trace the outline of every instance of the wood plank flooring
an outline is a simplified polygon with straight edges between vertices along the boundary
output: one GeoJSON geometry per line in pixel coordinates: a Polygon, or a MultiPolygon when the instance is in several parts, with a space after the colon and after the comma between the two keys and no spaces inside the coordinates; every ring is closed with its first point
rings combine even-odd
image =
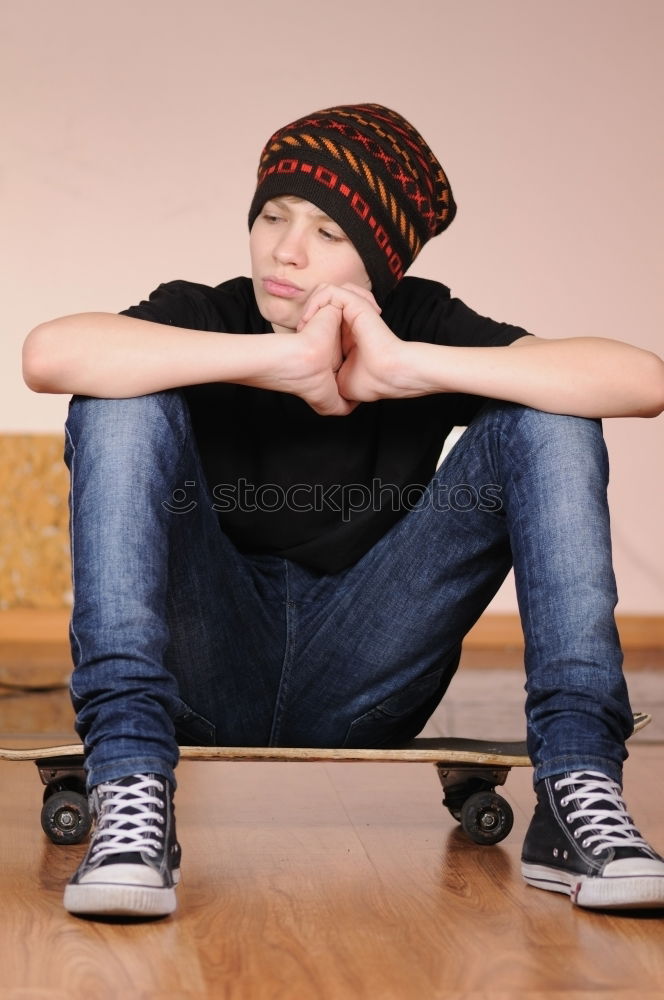
{"type": "MultiPolygon", "coordinates": [[[[188,762],[179,769],[178,820],[185,860],[177,915],[157,923],[102,922],[69,917],[61,908],[62,887],[83,853],[83,846],[56,847],[45,840],[39,827],[39,785],[31,764],[0,765],[4,817],[0,830],[0,947],[3,987],[27,990],[30,997],[184,997],[275,998],[422,1000],[426,998],[504,996],[661,996],[664,979],[664,925],[660,915],[605,915],[574,909],[565,897],[526,887],[518,873],[519,847],[531,810],[530,772],[512,771],[506,790],[516,812],[515,830],[504,844],[488,848],[470,844],[441,807],[434,768],[420,764],[289,764],[188,762]]],[[[651,792],[660,785],[664,748],[644,745],[635,750],[628,772],[631,804],[647,836],[664,846],[664,818],[660,799],[651,792]]]]}
{"type": "MultiPolygon", "coordinates": [[[[178,771],[177,818],[185,858],[176,915],[153,923],[88,920],[66,915],[61,902],[63,887],[84,851],[84,846],[56,847],[46,840],[39,825],[41,788],[34,764],[1,762],[0,773],[0,997],[33,1000],[111,1000],[129,998],[264,1000],[555,1000],[646,1000],[664,997],[664,913],[608,915],[573,908],[566,897],[526,887],[519,873],[519,850],[532,809],[531,771],[513,770],[504,791],[515,809],[515,829],[498,847],[470,844],[442,806],[434,767],[426,764],[184,762],[178,771]]],[[[498,671],[469,670],[458,675],[431,728],[455,734],[472,720],[494,736],[518,736],[521,731],[521,671],[506,666],[498,671]]],[[[626,797],[645,835],[664,850],[664,745],[649,728],[634,741],[625,780],[626,797]]],[[[43,743],[68,737],[64,691],[22,695],[0,700],[0,737],[18,744],[39,727],[43,743]],[[37,711],[34,698],[45,700],[37,711]]],[[[657,712],[664,674],[641,671],[639,707],[657,712]]]]}

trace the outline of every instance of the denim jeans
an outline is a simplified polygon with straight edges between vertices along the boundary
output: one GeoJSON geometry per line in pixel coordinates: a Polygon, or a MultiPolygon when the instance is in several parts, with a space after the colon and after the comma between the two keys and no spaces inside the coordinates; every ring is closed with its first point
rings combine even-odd
{"type": "Polygon", "coordinates": [[[437,706],[457,668],[462,641],[514,565],[525,647],[527,737],[536,780],[572,769],[595,768],[619,780],[632,721],[613,613],[616,602],[606,492],[609,465],[598,421],[554,415],[513,404],[487,403],[441,465],[418,504],[354,565],[335,575],[321,575],[278,556],[241,554],[221,530],[202,469],[183,393],[174,390],[128,399],[73,398],[67,422],[65,456],[71,472],[71,525],[74,601],[70,635],[74,665],[71,689],[78,732],[86,745],[89,784],[149,770],[173,780],[179,744],[360,747],[395,745],[414,737],[437,706]]]}

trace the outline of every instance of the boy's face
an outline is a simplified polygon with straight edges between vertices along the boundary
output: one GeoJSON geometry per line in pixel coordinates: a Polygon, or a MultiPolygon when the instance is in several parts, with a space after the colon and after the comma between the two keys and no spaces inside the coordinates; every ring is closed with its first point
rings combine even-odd
{"type": "Polygon", "coordinates": [[[307,298],[322,282],[337,285],[351,283],[370,289],[371,283],[359,254],[339,226],[311,202],[289,196],[283,196],[267,201],[255,221],[250,234],[250,250],[254,291],[261,314],[271,324],[275,332],[295,332],[307,298]]]}

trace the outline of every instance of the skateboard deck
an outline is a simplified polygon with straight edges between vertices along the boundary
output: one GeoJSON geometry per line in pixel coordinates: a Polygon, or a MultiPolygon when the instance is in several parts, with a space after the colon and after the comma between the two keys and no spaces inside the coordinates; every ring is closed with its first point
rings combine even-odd
{"type": "MultiPolygon", "coordinates": [[[[505,838],[512,828],[513,816],[509,802],[495,792],[496,786],[504,784],[511,767],[531,766],[525,741],[499,741],[451,737],[420,737],[401,747],[384,749],[356,748],[243,747],[180,746],[180,760],[288,762],[409,762],[434,764],[444,793],[443,803],[473,841],[482,844],[494,844],[505,838]]],[[[86,837],[92,822],[87,803],[83,747],[79,744],[35,748],[0,748],[0,760],[35,762],[45,788],[41,819],[43,829],[54,843],[78,843],[86,837]]],[[[652,716],[638,711],[634,716],[634,733],[648,725],[652,716]]]]}
{"type": "MultiPolygon", "coordinates": [[[[355,749],[280,747],[230,747],[185,745],[180,747],[180,760],[227,761],[265,761],[282,762],[289,761],[312,762],[319,761],[434,762],[444,761],[475,764],[504,764],[508,766],[526,766],[530,764],[525,741],[495,741],[440,737],[416,739],[403,747],[386,749],[355,749]]],[[[33,760],[43,766],[45,761],[70,761],[75,758],[83,760],[83,747],[79,744],[22,749],[0,748],[0,759],[15,761],[33,760]]]]}

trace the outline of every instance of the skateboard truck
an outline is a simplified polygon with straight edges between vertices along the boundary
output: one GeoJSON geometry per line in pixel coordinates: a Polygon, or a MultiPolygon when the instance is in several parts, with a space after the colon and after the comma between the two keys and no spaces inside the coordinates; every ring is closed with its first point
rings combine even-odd
{"type": "Polygon", "coordinates": [[[41,824],[44,831],[54,844],[71,844],[78,843],[85,839],[91,828],[92,823],[86,791],[86,781],[83,755],[64,758],[47,758],[36,761],[40,777],[44,785],[43,804],[41,812],[41,824]]]}
{"type": "Polygon", "coordinates": [[[473,842],[485,845],[495,844],[506,838],[512,829],[514,818],[512,808],[504,797],[495,792],[496,785],[504,785],[510,768],[506,767],[490,768],[486,766],[458,765],[450,767],[443,763],[436,763],[436,770],[444,793],[443,804],[473,842]]]}

